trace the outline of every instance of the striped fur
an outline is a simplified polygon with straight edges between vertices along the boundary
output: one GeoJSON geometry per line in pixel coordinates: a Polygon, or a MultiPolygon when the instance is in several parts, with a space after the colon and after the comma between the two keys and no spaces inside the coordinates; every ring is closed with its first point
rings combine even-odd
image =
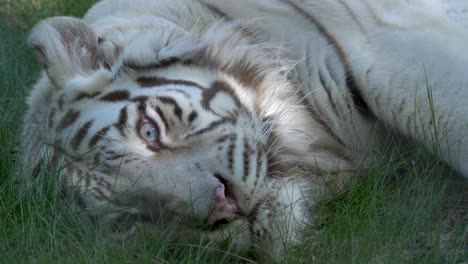
{"type": "Polygon", "coordinates": [[[81,208],[93,215],[105,215],[110,222],[127,214],[143,221],[159,216],[159,208],[163,208],[167,214],[182,217],[185,228],[198,229],[209,239],[230,238],[234,247],[244,249],[253,244],[265,245],[276,255],[286,246],[300,239],[301,230],[311,218],[315,201],[330,189],[340,189],[357,168],[372,163],[370,156],[389,129],[432,147],[434,136],[438,139],[441,158],[463,174],[468,176],[468,109],[466,104],[468,79],[463,71],[468,57],[451,51],[441,44],[446,43],[452,48],[461,49],[468,41],[468,33],[449,20],[434,1],[372,0],[320,0],[314,1],[278,0],[250,1],[170,0],[104,0],[95,5],[83,19],[61,17],[45,19],[32,30],[28,43],[38,51],[44,72],[30,94],[22,135],[23,164],[35,169],[39,165],[59,174],[63,193],[74,196],[81,208]],[[220,184],[225,186],[227,195],[234,197],[239,209],[236,219],[221,221],[222,227],[205,226],[214,205],[214,194],[220,184]],[[432,87],[433,103],[428,103],[425,83],[432,87]]]}

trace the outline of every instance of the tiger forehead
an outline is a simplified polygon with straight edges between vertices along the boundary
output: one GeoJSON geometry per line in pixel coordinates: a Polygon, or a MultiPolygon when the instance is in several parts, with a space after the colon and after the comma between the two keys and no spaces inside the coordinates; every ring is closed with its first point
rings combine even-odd
{"type": "Polygon", "coordinates": [[[210,108],[210,104],[218,95],[223,94],[239,109],[246,109],[236,92],[232,84],[225,80],[221,79],[212,79],[203,85],[194,80],[180,79],[173,79],[165,77],[153,76],[142,76],[137,78],[131,83],[125,81],[115,80],[111,86],[97,92],[84,92],[78,93],[70,98],[65,96],[61,97],[59,104],[63,105],[65,102],[74,104],[87,100],[112,103],[128,101],[129,102],[141,102],[146,101],[151,97],[170,97],[183,99],[195,102],[198,101],[206,109],[210,108]]]}

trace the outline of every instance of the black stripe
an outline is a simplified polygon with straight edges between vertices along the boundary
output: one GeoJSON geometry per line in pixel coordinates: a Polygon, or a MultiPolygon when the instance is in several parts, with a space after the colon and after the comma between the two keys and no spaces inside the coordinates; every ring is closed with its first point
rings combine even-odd
{"type": "Polygon", "coordinates": [[[155,107],[157,108],[155,109],[157,113],[161,119],[164,124],[167,131],[171,130],[170,129],[169,123],[168,122],[164,114],[160,108],[159,107],[155,107]]]}
{"type": "Polygon", "coordinates": [[[97,166],[100,165],[101,161],[101,158],[102,154],[98,152],[98,154],[97,152],[93,159],[93,165],[97,166]]]}
{"type": "Polygon", "coordinates": [[[54,126],[54,120],[56,112],[56,108],[54,107],[53,106],[49,113],[48,118],[48,127],[51,128],[54,126]]]}
{"type": "Polygon", "coordinates": [[[101,101],[110,101],[108,102],[124,101],[129,100],[130,95],[128,91],[122,90],[117,90],[104,95],[98,99],[101,101]]]}
{"type": "Polygon", "coordinates": [[[241,179],[245,182],[250,172],[250,166],[249,168],[250,162],[250,156],[252,153],[252,151],[250,147],[246,138],[245,136],[244,138],[244,150],[243,154],[244,164],[244,170],[243,179],[241,179]]]}
{"type": "Polygon", "coordinates": [[[217,121],[211,123],[211,124],[204,128],[196,131],[187,135],[186,138],[187,139],[191,137],[199,135],[205,133],[214,129],[221,125],[225,124],[226,123],[230,123],[234,124],[235,122],[235,120],[231,118],[224,118],[217,121]]]}
{"type": "Polygon", "coordinates": [[[105,199],[105,195],[104,194],[100,188],[95,187],[95,188],[90,189],[93,191],[92,193],[95,198],[99,200],[103,200],[105,199]]]}
{"type": "Polygon", "coordinates": [[[210,105],[211,100],[216,97],[217,93],[225,93],[229,95],[234,101],[238,109],[246,109],[242,105],[239,99],[235,94],[232,87],[227,83],[223,81],[218,80],[214,82],[213,82],[210,88],[209,89],[205,89],[202,94],[202,101],[201,103],[204,108],[208,110],[211,110],[210,105]]]}
{"type": "Polygon", "coordinates": [[[141,116],[147,115],[146,114],[146,102],[142,102],[138,105],[137,109],[138,107],[138,111],[141,116]]]}
{"type": "Polygon", "coordinates": [[[397,113],[400,114],[403,112],[403,109],[406,104],[406,100],[408,99],[404,98],[403,99],[401,102],[399,107],[398,108],[397,113]]]}
{"type": "Polygon", "coordinates": [[[166,104],[170,104],[174,106],[174,114],[178,117],[181,122],[182,120],[182,110],[175,99],[168,97],[158,97],[158,99],[162,102],[166,104]]]}
{"type": "Polygon", "coordinates": [[[412,130],[416,128],[416,126],[415,122],[413,122],[413,120],[410,116],[406,116],[406,123],[407,131],[409,132],[414,131],[412,130]]]}
{"type": "Polygon", "coordinates": [[[188,119],[188,121],[190,124],[196,119],[198,115],[197,112],[193,111],[189,114],[188,119]]]}
{"type": "Polygon", "coordinates": [[[339,117],[340,115],[336,106],[332,98],[330,88],[327,86],[326,81],[324,77],[322,72],[320,70],[319,73],[319,80],[321,84],[327,95],[329,101],[332,107],[333,112],[339,117]]]}
{"type": "Polygon", "coordinates": [[[34,178],[38,177],[40,173],[42,168],[42,164],[44,164],[43,159],[39,159],[41,160],[36,164],[31,172],[31,176],[34,178]]]}
{"type": "Polygon", "coordinates": [[[345,71],[346,84],[351,94],[355,107],[363,116],[372,120],[376,120],[376,116],[375,115],[371,110],[364,98],[360,90],[357,85],[356,81],[352,75],[351,74],[349,69],[345,71]]]}
{"type": "MultiPolygon", "coordinates": [[[[132,61],[126,61],[123,63],[123,67],[128,68],[133,70],[142,71],[159,69],[168,67],[180,62],[180,59],[177,57],[172,57],[165,59],[151,63],[145,64],[139,64],[138,62],[132,61]]],[[[185,62],[183,63],[187,63],[189,62],[185,62]]]]}
{"type": "Polygon", "coordinates": [[[91,99],[96,97],[102,93],[100,92],[96,92],[91,94],[84,92],[79,94],[70,102],[74,103],[84,99],[91,99]]]}
{"type": "MultiPolygon", "coordinates": [[[[322,144],[315,142],[314,142],[309,145],[309,149],[310,151],[315,153],[319,152],[323,152],[328,153],[333,156],[349,162],[352,162],[351,157],[349,157],[343,149],[339,145],[333,144],[322,144]]],[[[317,170],[320,168],[316,168],[317,170]]]]}
{"type": "MultiPolygon", "coordinates": [[[[263,152],[261,147],[258,147],[256,153],[257,157],[256,155],[257,163],[256,161],[257,166],[256,171],[256,175],[255,175],[257,179],[260,178],[260,174],[261,172],[260,170],[262,166],[262,162],[265,157],[264,156],[264,152],[263,152]]],[[[268,173],[267,174],[268,176],[268,173]]]]}
{"type": "Polygon", "coordinates": [[[127,155],[123,154],[115,154],[117,155],[113,155],[111,156],[106,158],[106,160],[112,160],[121,159],[125,157],[127,155]]]}
{"type": "Polygon", "coordinates": [[[143,88],[152,88],[167,85],[182,85],[195,87],[203,90],[206,88],[199,84],[191,81],[186,80],[174,79],[168,79],[161,77],[140,77],[135,81],[143,88]]]}
{"type": "Polygon", "coordinates": [[[128,115],[127,111],[127,107],[125,106],[120,110],[118,122],[114,125],[118,130],[123,137],[125,137],[125,128],[127,125],[128,115]]]}
{"type": "Polygon", "coordinates": [[[231,137],[231,141],[230,144],[228,148],[227,158],[228,162],[228,166],[232,173],[234,172],[233,170],[234,158],[235,142],[236,144],[237,135],[235,134],[231,137]]]}
{"type": "MultiPolygon", "coordinates": [[[[106,181],[104,178],[100,177],[100,178],[95,178],[95,179],[97,183],[97,185],[98,185],[106,189],[110,192],[112,192],[112,184],[106,181]]],[[[96,177],[96,175],[94,176],[96,177]]]]}
{"type": "Polygon", "coordinates": [[[231,138],[235,137],[237,135],[233,134],[228,134],[223,136],[219,138],[218,138],[216,142],[218,143],[222,143],[231,138]]]}
{"type": "MultiPolygon", "coordinates": [[[[331,80],[335,85],[337,87],[339,86],[339,82],[336,77],[337,77],[337,70],[340,70],[336,68],[331,60],[331,58],[336,58],[328,55],[325,60],[325,65],[328,72],[331,80]]],[[[350,102],[352,99],[353,98],[345,97],[347,98],[343,98],[347,108],[350,111],[348,112],[352,112],[352,108],[350,102]]],[[[342,68],[343,72],[345,71],[344,67],[342,68]]],[[[338,55],[338,59],[340,59],[339,57],[338,55]]]]}
{"type": "Polygon", "coordinates": [[[209,10],[213,13],[223,18],[228,21],[231,21],[232,19],[232,18],[218,8],[214,6],[211,4],[201,1],[198,1],[203,5],[209,10]]]}
{"type": "Polygon", "coordinates": [[[348,60],[346,55],[344,51],[340,46],[338,41],[326,29],[316,18],[302,9],[297,5],[290,0],[282,0],[289,5],[305,18],[318,29],[318,30],[336,50],[340,58],[341,64],[345,66],[345,78],[347,87],[351,94],[352,99],[356,109],[365,117],[372,120],[376,120],[376,116],[371,110],[364,98],[355,79],[352,74],[352,70],[349,66],[351,65],[348,60]]]}
{"type": "Polygon", "coordinates": [[[345,145],[342,140],[338,137],[327,123],[322,117],[319,113],[317,113],[315,109],[310,103],[310,102],[301,91],[298,91],[298,97],[299,95],[301,99],[300,101],[304,106],[309,113],[312,118],[321,126],[325,129],[325,131],[329,133],[337,142],[343,145],[345,145]]]}
{"type": "Polygon", "coordinates": [[[132,102],[136,102],[143,103],[148,100],[149,97],[147,96],[136,96],[138,97],[134,97],[130,99],[132,102]]]}
{"type": "Polygon", "coordinates": [[[60,194],[61,198],[66,198],[67,196],[67,192],[69,185],[69,173],[67,168],[64,169],[68,171],[66,171],[60,175],[60,194]]]}
{"type": "Polygon", "coordinates": [[[175,88],[169,88],[164,90],[167,92],[175,92],[181,94],[185,97],[191,99],[191,98],[190,94],[185,91],[181,89],[175,88]]]}
{"type": "Polygon", "coordinates": [[[85,173],[81,170],[78,168],[76,168],[76,172],[78,176],[82,179],[84,178],[85,182],[85,186],[87,189],[90,185],[91,181],[91,177],[90,172],[86,173],[85,173]]]}
{"type": "Polygon", "coordinates": [[[110,126],[106,126],[100,130],[95,134],[94,135],[89,142],[89,147],[92,148],[96,145],[98,141],[99,141],[106,135],[110,128],[110,126]]]}
{"type": "Polygon", "coordinates": [[[87,134],[89,129],[93,123],[93,120],[91,120],[87,122],[80,128],[71,141],[71,145],[73,149],[73,150],[77,150],[77,149],[87,134]]]}
{"type": "Polygon", "coordinates": [[[60,130],[62,130],[71,126],[78,118],[80,114],[80,112],[70,109],[61,120],[57,129],[60,130]]]}
{"type": "Polygon", "coordinates": [[[64,106],[65,102],[65,96],[62,94],[58,99],[58,107],[59,111],[63,111],[64,106]]]}

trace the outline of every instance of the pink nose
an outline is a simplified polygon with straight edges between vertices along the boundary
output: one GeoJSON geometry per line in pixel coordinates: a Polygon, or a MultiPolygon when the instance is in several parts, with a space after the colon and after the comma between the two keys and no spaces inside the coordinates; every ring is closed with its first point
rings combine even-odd
{"type": "Polygon", "coordinates": [[[207,219],[207,224],[213,224],[217,221],[221,220],[232,221],[239,218],[238,209],[237,203],[235,199],[231,197],[226,197],[226,190],[224,184],[220,184],[215,191],[214,199],[215,201],[213,209],[209,215],[207,219]]]}

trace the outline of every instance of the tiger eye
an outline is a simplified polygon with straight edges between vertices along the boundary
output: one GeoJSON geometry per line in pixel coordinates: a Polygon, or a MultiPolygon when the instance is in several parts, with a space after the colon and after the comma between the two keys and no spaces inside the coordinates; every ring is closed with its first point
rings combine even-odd
{"type": "Polygon", "coordinates": [[[152,142],[157,141],[158,137],[158,133],[157,129],[152,123],[147,121],[142,124],[139,131],[141,137],[146,140],[152,142]]]}

